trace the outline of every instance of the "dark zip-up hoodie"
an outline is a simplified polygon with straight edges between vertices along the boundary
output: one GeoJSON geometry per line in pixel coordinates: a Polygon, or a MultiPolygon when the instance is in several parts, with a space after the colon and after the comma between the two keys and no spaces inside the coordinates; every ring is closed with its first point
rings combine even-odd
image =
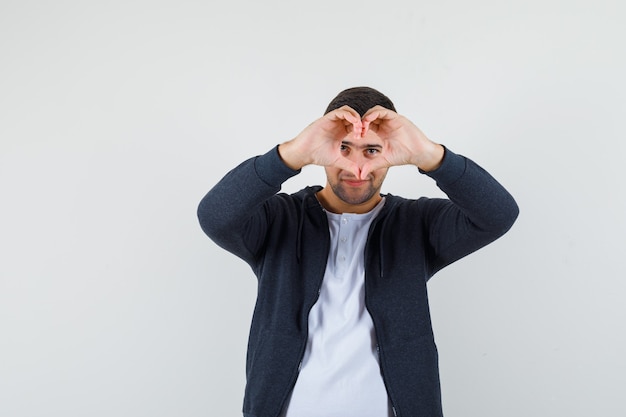
{"type": "MultiPolygon", "coordinates": [[[[396,415],[404,417],[442,417],[437,350],[434,341],[429,310],[426,282],[438,270],[500,237],[512,226],[518,214],[518,208],[513,198],[494,178],[472,161],[447,150],[439,169],[427,173],[450,199],[431,198],[407,199],[387,194],[384,206],[370,227],[365,252],[365,302],[374,324],[383,379],[396,415]]],[[[278,417],[296,381],[308,336],[308,314],[318,297],[326,265],[330,241],[327,217],[315,195],[322,187],[309,187],[291,195],[279,193],[282,183],[299,172],[290,169],[282,162],[276,147],[264,155],[249,159],[228,173],[202,200],[197,211],[203,231],[219,245],[247,262],[258,278],[258,293],[249,336],[246,373],[247,379],[243,410],[244,417],[278,417]]]]}

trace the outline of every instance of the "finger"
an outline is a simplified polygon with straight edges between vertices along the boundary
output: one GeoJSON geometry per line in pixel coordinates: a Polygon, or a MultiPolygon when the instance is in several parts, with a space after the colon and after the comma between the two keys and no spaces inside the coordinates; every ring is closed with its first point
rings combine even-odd
{"type": "Polygon", "coordinates": [[[385,108],[379,105],[377,105],[366,112],[362,119],[362,121],[364,128],[364,134],[371,129],[376,133],[380,126],[379,126],[383,120],[388,119],[394,118],[397,114],[391,110],[385,108]]]}
{"type": "Polygon", "coordinates": [[[398,113],[388,108],[384,107],[380,105],[376,105],[368,110],[363,116],[362,118],[367,118],[370,114],[374,113],[378,113],[380,118],[381,117],[395,117],[399,114],[398,113]]]}
{"type": "Polygon", "coordinates": [[[353,135],[355,139],[358,139],[362,137],[363,133],[363,126],[359,118],[359,122],[357,126],[357,124],[353,124],[353,135]]]}
{"type": "Polygon", "coordinates": [[[346,121],[345,127],[345,131],[346,135],[348,135],[352,134],[356,140],[362,136],[363,132],[362,124],[359,125],[347,122],[346,121]]]}
{"type": "Polygon", "coordinates": [[[344,106],[331,112],[326,115],[332,118],[335,120],[339,119],[343,119],[348,121],[353,124],[361,124],[361,118],[358,112],[348,106],[344,106]]]}
{"type": "Polygon", "coordinates": [[[362,118],[363,122],[371,122],[375,120],[379,120],[392,119],[398,116],[396,112],[378,105],[368,110],[362,118]]]}
{"type": "Polygon", "coordinates": [[[357,164],[342,156],[334,162],[333,166],[340,169],[348,172],[355,176],[356,179],[360,177],[361,170],[357,164]]]}
{"type": "Polygon", "coordinates": [[[363,130],[363,124],[361,120],[360,114],[350,107],[346,105],[329,113],[332,120],[344,120],[353,126],[351,129],[347,128],[347,133],[350,133],[350,129],[356,139],[362,136],[363,130]]]}
{"type": "Polygon", "coordinates": [[[388,162],[382,158],[378,158],[368,162],[363,165],[360,169],[360,175],[359,179],[366,179],[370,173],[378,169],[385,168],[390,166],[388,162]]]}
{"type": "Polygon", "coordinates": [[[380,123],[376,120],[374,121],[364,121],[363,124],[363,132],[362,136],[365,136],[369,130],[371,130],[375,133],[377,133],[380,127],[380,123]]]}

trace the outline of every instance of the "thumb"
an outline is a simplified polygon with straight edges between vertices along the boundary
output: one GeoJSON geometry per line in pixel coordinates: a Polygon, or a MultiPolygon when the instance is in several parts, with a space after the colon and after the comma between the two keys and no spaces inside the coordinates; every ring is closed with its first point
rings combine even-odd
{"type": "Polygon", "coordinates": [[[377,158],[376,160],[372,160],[365,163],[360,169],[360,175],[356,178],[366,179],[370,173],[378,169],[385,168],[390,166],[387,161],[382,158],[377,158]]]}
{"type": "Polygon", "coordinates": [[[342,156],[336,160],[333,165],[335,167],[348,172],[355,176],[355,178],[360,178],[361,172],[361,168],[354,162],[342,156]]]}

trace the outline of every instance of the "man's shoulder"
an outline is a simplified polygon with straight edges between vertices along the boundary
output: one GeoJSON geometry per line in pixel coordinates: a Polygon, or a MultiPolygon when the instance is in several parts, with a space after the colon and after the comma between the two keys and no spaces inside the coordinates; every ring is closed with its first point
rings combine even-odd
{"type": "Polygon", "coordinates": [[[297,199],[302,200],[309,198],[314,197],[317,192],[321,191],[323,187],[319,185],[311,185],[313,186],[308,186],[294,193],[288,195],[290,196],[297,199]]]}

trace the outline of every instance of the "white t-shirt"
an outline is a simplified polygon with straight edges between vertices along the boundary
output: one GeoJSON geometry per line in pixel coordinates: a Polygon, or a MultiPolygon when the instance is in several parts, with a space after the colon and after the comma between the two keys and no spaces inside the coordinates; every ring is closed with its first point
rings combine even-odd
{"type": "Polygon", "coordinates": [[[338,214],[327,212],[329,222],[331,246],[319,298],[311,310],[308,319],[309,337],[298,378],[284,412],[283,417],[344,417],[348,416],[371,417],[386,417],[391,415],[387,393],[382,379],[378,358],[373,323],[364,303],[364,252],[369,226],[384,204],[384,199],[371,211],[364,214],[338,214]]]}

